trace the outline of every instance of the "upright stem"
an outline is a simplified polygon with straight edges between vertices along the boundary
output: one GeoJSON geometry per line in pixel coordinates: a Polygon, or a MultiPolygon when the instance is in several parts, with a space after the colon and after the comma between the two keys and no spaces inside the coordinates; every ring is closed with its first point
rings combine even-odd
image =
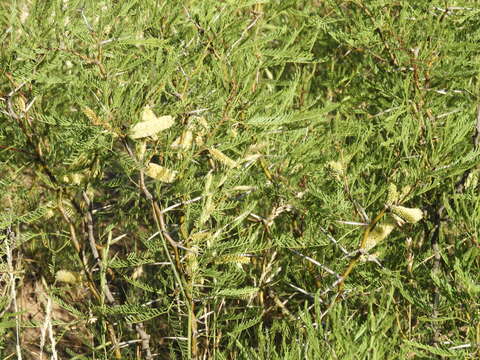
{"type": "Polygon", "coordinates": [[[370,233],[381,219],[385,215],[386,209],[383,209],[372,221],[369,225],[364,232],[362,239],[360,243],[358,254],[354,257],[352,259],[346,269],[342,275],[340,280],[337,285],[339,293],[343,292],[344,286],[344,282],[346,278],[352,271],[355,266],[358,262],[362,254],[362,250],[364,250],[367,242],[368,237],[370,233]]]}

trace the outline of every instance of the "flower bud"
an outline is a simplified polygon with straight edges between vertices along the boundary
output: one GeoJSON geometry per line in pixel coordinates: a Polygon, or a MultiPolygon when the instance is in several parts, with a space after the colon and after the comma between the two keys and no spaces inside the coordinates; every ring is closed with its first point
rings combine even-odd
{"type": "Polygon", "coordinates": [[[339,161],[331,161],[327,163],[327,169],[330,170],[331,174],[336,180],[341,181],[342,176],[343,177],[345,170],[345,168],[343,164],[339,161]]]}

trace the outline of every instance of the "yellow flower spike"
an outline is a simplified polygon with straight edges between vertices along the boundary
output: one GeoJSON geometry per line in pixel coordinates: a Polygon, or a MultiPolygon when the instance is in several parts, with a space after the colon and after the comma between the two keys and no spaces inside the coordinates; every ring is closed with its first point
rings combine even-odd
{"type": "Polygon", "coordinates": [[[140,265],[134,271],[131,276],[132,279],[135,280],[139,278],[143,275],[144,271],[143,267],[144,266],[140,265]]]}
{"type": "Polygon", "coordinates": [[[92,124],[96,126],[100,126],[105,130],[115,136],[118,136],[119,134],[108,122],[104,120],[95,113],[91,108],[87,107],[86,107],[82,109],[83,114],[90,120],[92,124]]]}
{"type": "Polygon", "coordinates": [[[136,144],[135,146],[138,158],[138,159],[143,160],[145,154],[147,149],[147,145],[146,141],[141,141],[137,143],[136,144]]]}
{"type": "Polygon", "coordinates": [[[412,187],[409,185],[402,187],[402,191],[400,197],[402,200],[406,200],[404,199],[406,198],[408,194],[409,195],[412,190],[412,187]]]}
{"type": "Polygon", "coordinates": [[[192,242],[202,242],[206,240],[212,236],[213,235],[209,232],[205,231],[201,231],[194,234],[190,235],[190,240],[191,238],[192,242]]]}
{"type": "Polygon", "coordinates": [[[391,206],[391,210],[393,214],[397,215],[405,221],[412,224],[416,223],[422,219],[423,217],[423,212],[421,209],[417,208],[409,208],[401,206],[391,206]]]}
{"type": "Polygon", "coordinates": [[[14,101],[16,105],[17,105],[20,110],[20,111],[25,112],[26,110],[26,105],[25,101],[23,97],[19,96],[20,97],[16,97],[14,101]]]}
{"type": "Polygon", "coordinates": [[[68,175],[64,175],[62,179],[64,183],[76,185],[81,185],[85,183],[87,179],[86,175],[78,172],[79,173],[73,173],[68,175]]]}
{"type": "Polygon", "coordinates": [[[99,126],[97,125],[102,125],[102,123],[98,116],[96,114],[91,108],[87,107],[85,107],[82,111],[84,114],[92,123],[93,124],[99,126]]]}
{"type": "Polygon", "coordinates": [[[209,151],[213,158],[214,158],[218,161],[231,168],[234,168],[238,166],[238,163],[230,158],[222,152],[219,150],[214,148],[210,148],[209,151]]]}
{"type": "Polygon", "coordinates": [[[86,178],[85,174],[79,173],[75,173],[71,175],[71,180],[72,184],[76,185],[80,185],[86,182],[86,178]]]}
{"type": "Polygon", "coordinates": [[[394,223],[390,221],[384,222],[386,223],[376,225],[374,229],[371,230],[367,237],[364,249],[364,251],[369,251],[379,243],[389,236],[390,234],[396,227],[394,223]]]}
{"type": "Polygon", "coordinates": [[[247,163],[251,162],[252,163],[259,159],[259,158],[263,156],[260,154],[252,154],[248,155],[240,161],[243,163],[247,163]]]}
{"type": "Polygon", "coordinates": [[[202,127],[203,127],[204,130],[209,130],[210,128],[209,124],[208,123],[204,117],[198,117],[197,120],[198,124],[202,127]]]}
{"type": "Polygon", "coordinates": [[[58,272],[57,270],[55,277],[56,281],[66,283],[72,284],[77,283],[80,281],[80,275],[70,271],[66,270],[59,270],[58,272]]]}
{"type": "Polygon", "coordinates": [[[406,221],[400,217],[395,214],[392,213],[390,214],[392,218],[396,223],[396,224],[398,227],[402,227],[405,223],[406,221]]]}
{"type": "Polygon", "coordinates": [[[327,163],[330,169],[339,174],[343,174],[344,170],[345,170],[343,164],[339,161],[331,161],[327,163]]]}
{"type": "Polygon", "coordinates": [[[399,199],[399,194],[396,185],[392,183],[390,183],[388,187],[388,192],[386,204],[390,206],[397,202],[399,199]]]}

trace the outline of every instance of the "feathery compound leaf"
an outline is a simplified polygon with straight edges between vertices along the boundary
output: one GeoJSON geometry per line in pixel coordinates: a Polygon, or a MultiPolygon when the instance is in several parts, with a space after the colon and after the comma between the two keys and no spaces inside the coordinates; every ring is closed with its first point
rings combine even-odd
{"type": "Polygon", "coordinates": [[[40,206],[36,209],[32,211],[17,218],[16,217],[16,221],[21,223],[28,224],[32,223],[44,217],[53,206],[52,202],[47,203],[47,204],[40,206]]]}
{"type": "Polygon", "coordinates": [[[146,264],[149,264],[154,262],[154,260],[149,258],[141,258],[136,256],[132,252],[133,256],[129,256],[125,259],[117,259],[113,260],[108,263],[109,267],[114,268],[119,268],[134,267],[146,264]]]}
{"type": "Polygon", "coordinates": [[[168,115],[166,116],[157,117],[154,113],[149,106],[146,106],[142,112],[142,121],[133,126],[130,130],[129,136],[133,139],[138,139],[154,135],[161,131],[165,130],[171,127],[174,122],[173,117],[168,115]]]}
{"type": "Polygon", "coordinates": [[[333,104],[328,104],[323,108],[312,111],[305,112],[299,113],[297,112],[285,114],[279,114],[272,116],[256,116],[248,120],[247,123],[256,126],[267,127],[285,125],[297,123],[303,126],[320,121],[324,121],[324,118],[322,116],[334,110],[340,106],[339,104],[335,104],[331,103],[333,104]]]}
{"type": "Polygon", "coordinates": [[[245,288],[235,289],[225,289],[218,292],[217,296],[223,297],[222,296],[226,297],[241,298],[245,298],[257,293],[260,289],[257,287],[243,287],[245,288]]]}
{"type": "Polygon", "coordinates": [[[145,308],[144,312],[133,315],[130,315],[126,317],[126,321],[129,323],[133,323],[144,322],[146,321],[162,315],[166,313],[166,310],[163,311],[158,309],[152,308],[145,308]]]}
{"type": "Polygon", "coordinates": [[[251,259],[251,257],[243,255],[231,254],[233,255],[225,255],[215,258],[214,263],[217,264],[233,263],[242,264],[250,263],[251,259]]]}
{"type": "MultiPolygon", "coordinates": [[[[16,313],[10,308],[0,320],[0,349],[13,350],[16,333],[23,344],[39,337],[50,319],[61,339],[56,351],[72,349],[85,358],[153,357],[163,353],[165,358],[318,358],[319,348],[346,359],[354,347],[358,358],[386,359],[443,356],[473,359],[478,348],[473,345],[480,290],[477,239],[480,214],[477,180],[479,147],[475,132],[478,67],[478,8],[471,6],[441,6],[438,1],[394,2],[385,0],[356,2],[283,0],[205,1],[176,2],[122,1],[114,7],[104,6],[105,1],[84,1],[80,13],[76,1],[62,1],[62,12],[55,1],[38,2],[22,0],[0,7],[0,19],[14,30],[2,37],[2,64],[8,79],[1,84],[0,116],[0,272],[23,284],[22,306],[16,313]],[[437,247],[422,252],[426,233],[439,245],[450,239],[462,239],[448,248],[448,263],[453,270],[435,264],[447,248],[437,247]],[[424,207],[434,214],[444,207],[444,214],[418,226],[424,207]],[[448,334],[449,343],[426,347],[434,334],[448,334]],[[382,270],[373,264],[362,266],[356,262],[377,260],[376,250],[383,252],[382,270]],[[91,30],[98,32],[102,54],[92,50],[91,30]],[[150,192],[157,199],[153,207],[141,194],[150,192]],[[406,313],[414,315],[422,324],[414,327],[406,313]],[[401,329],[409,329],[409,339],[418,343],[406,343],[401,329]],[[87,330],[96,343],[84,342],[87,330]],[[42,278],[55,284],[40,288],[42,278]],[[56,299],[50,308],[43,295],[56,299]],[[125,19],[118,28],[110,19],[125,19]],[[92,275],[84,279],[79,268],[92,275]],[[62,46],[54,46],[60,33],[62,46]],[[145,184],[138,181],[147,172],[145,184]],[[17,332],[19,319],[24,331],[17,332]]],[[[12,301],[9,290],[0,299],[0,309],[6,309],[12,301]]],[[[56,339],[47,336],[45,346],[53,354],[56,339]]]]}
{"type": "Polygon", "coordinates": [[[56,304],[63,308],[73,315],[81,319],[88,317],[72,305],[68,303],[61,298],[57,296],[53,295],[51,295],[52,299],[54,300],[56,304]]]}
{"type": "Polygon", "coordinates": [[[152,286],[141,281],[130,278],[126,276],[123,276],[124,280],[136,287],[144,290],[149,292],[156,293],[160,293],[162,292],[152,286]]]}
{"type": "Polygon", "coordinates": [[[230,335],[237,336],[242,332],[247,329],[248,329],[257,324],[263,319],[261,318],[263,317],[259,316],[255,318],[254,318],[240,324],[235,327],[230,335]]]}

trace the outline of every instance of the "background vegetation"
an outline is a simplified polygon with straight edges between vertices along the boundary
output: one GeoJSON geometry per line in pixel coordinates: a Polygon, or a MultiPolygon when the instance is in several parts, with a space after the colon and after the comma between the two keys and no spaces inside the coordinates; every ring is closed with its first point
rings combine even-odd
{"type": "Polygon", "coordinates": [[[2,359],[363,359],[479,358],[479,259],[478,130],[480,9],[474,1],[315,1],[281,0],[262,1],[160,1],[0,0],[0,354],[2,359]],[[152,132],[148,118],[166,129],[152,132]],[[141,125],[148,134],[135,135],[141,125]]]}

